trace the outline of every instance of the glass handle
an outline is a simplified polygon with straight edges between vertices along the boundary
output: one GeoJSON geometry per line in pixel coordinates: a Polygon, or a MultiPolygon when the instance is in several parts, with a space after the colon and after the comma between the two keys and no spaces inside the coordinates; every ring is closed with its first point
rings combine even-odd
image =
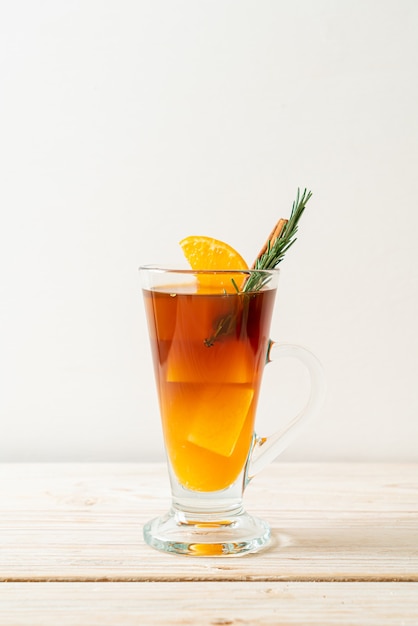
{"type": "Polygon", "coordinates": [[[251,455],[248,476],[248,481],[274,460],[296,437],[309,420],[317,415],[324,401],[326,388],[325,377],[322,366],[317,358],[308,350],[300,346],[291,344],[278,344],[270,340],[267,355],[266,364],[281,358],[294,358],[302,362],[307,369],[310,376],[310,395],[304,408],[280,430],[267,437],[256,437],[251,455]]]}

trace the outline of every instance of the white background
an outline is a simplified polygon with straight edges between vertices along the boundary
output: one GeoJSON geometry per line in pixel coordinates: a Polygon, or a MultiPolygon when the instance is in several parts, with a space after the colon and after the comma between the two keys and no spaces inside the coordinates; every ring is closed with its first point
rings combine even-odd
{"type": "MultiPolygon", "coordinates": [[[[276,220],[288,215],[298,186],[311,188],[314,194],[300,227],[298,241],[283,263],[272,337],[309,346],[324,363],[329,395],[320,417],[281,458],[293,460],[418,460],[418,271],[417,267],[418,81],[418,1],[409,0],[18,0],[0,4],[0,460],[158,460],[163,458],[159,418],[137,268],[142,262],[180,262],[179,239],[191,234],[205,234],[228,241],[251,262],[276,220]]],[[[290,361],[288,367],[268,366],[258,430],[273,431],[279,418],[297,409],[306,385],[304,374],[290,361]]]]}

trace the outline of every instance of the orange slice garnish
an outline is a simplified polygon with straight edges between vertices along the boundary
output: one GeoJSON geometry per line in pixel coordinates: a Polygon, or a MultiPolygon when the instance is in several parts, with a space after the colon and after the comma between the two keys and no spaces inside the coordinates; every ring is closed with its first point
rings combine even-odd
{"type": "Polygon", "coordinates": [[[215,273],[209,274],[198,274],[197,279],[200,287],[200,291],[204,290],[217,292],[224,291],[231,293],[236,291],[233,281],[234,280],[239,289],[246,278],[223,272],[226,270],[247,270],[248,266],[246,262],[240,254],[228,244],[214,238],[203,236],[189,236],[180,241],[180,245],[187,260],[190,266],[194,270],[207,270],[215,273]],[[218,274],[214,272],[222,270],[224,271],[218,274]]]}

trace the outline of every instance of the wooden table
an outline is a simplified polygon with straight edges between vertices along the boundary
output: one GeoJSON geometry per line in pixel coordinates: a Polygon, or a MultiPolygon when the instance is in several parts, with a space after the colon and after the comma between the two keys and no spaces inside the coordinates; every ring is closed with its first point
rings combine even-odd
{"type": "Polygon", "coordinates": [[[246,490],[246,509],[268,520],[273,528],[273,545],[263,553],[236,558],[202,557],[193,558],[162,554],[146,546],[142,538],[143,522],[169,508],[169,490],[164,465],[148,464],[0,464],[0,624],[10,626],[120,625],[229,625],[244,626],[260,624],[318,626],[354,624],[384,626],[418,626],[418,464],[285,464],[278,462],[260,474],[246,490]]]}

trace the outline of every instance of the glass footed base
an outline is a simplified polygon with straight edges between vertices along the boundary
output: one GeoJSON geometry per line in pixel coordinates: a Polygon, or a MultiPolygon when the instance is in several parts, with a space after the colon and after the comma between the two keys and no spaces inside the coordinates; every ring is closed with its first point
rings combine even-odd
{"type": "Polygon", "coordinates": [[[182,512],[171,509],[165,516],[153,519],[144,526],[143,534],[147,544],[163,552],[194,556],[237,556],[256,552],[267,546],[270,541],[270,527],[265,521],[251,516],[244,511],[234,515],[229,514],[223,519],[219,519],[219,516],[201,514],[192,520],[182,512]]]}

